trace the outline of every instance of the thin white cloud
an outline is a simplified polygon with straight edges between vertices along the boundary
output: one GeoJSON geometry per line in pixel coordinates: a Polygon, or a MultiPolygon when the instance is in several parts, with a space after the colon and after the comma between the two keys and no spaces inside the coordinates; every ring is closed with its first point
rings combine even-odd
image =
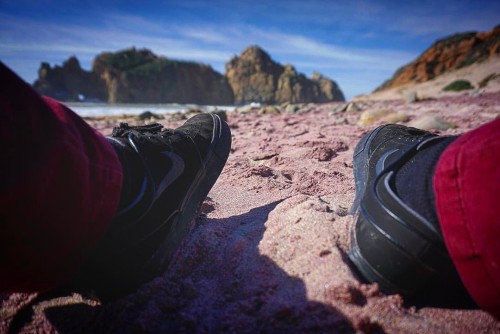
{"type": "Polygon", "coordinates": [[[388,29],[396,31],[402,31],[413,36],[435,36],[439,38],[455,33],[460,33],[468,31],[476,31],[481,30],[486,31],[492,29],[498,22],[498,14],[488,13],[479,18],[475,17],[464,17],[458,18],[450,15],[434,16],[429,15],[423,16],[413,16],[411,15],[395,20],[388,25],[388,29]]]}
{"type": "Polygon", "coordinates": [[[41,45],[33,42],[30,42],[22,44],[10,43],[6,43],[0,42],[0,49],[2,49],[2,53],[7,53],[32,52],[32,53],[39,52],[52,52],[75,53],[87,53],[96,54],[102,52],[103,50],[96,47],[91,47],[79,45],[55,44],[50,44],[50,43],[41,45]]]}
{"type": "MultiPolygon", "coordinates": [[[[299,67],[319,67],[318,70],[322,68],[345,68],[369,70],[395,70],[395,64],[402,64],[408,62],[417,55],[413,53],[395,50],[374,49],[346,47],[324,43],[308,37],[299,35],[286,34],[279,32],[265,31],[255,28],[248,28],[248,36],[260,42],[261,46],[271,54],[275,58],[283,62],[287,62],[299,67]]],[[[253,43],[249,40],[246,45],[253,43]]]]}
{"type": "Polygon", "coordinates": [[[150,32],[158,33],[162,33],[166,32],[165,26],[157,22],[136,15],[124,14],[113,13],[111,14],[101,15],[102,20],[108,28],[127,30],[127,31],[132,30],[140,29],[143,33],[150,32]]]}
{"type": "Polygon", "coordinates": [[[227,37],[227,32],[221,32],[217,31],[210,27],[184,27],[176,27],[175,30],[179,35],[184,37],[189,38],[205,43],[228,44],[232,41],[227,37]]]}

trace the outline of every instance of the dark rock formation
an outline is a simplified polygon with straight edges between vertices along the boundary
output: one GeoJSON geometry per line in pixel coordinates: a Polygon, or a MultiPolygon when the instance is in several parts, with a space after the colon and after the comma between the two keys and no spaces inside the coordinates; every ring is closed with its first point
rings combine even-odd
{"type": "Polygon", "coordinates": [[[251,102],[272,103],[278,103],[289,102],[293,103],[304,102],[313,102],[344,101],[343,95],[336,83],[318,74],[314,74],[312,79],[308,79],[304,75],[297,72],[293,66],[289,65],[284,66],[273,61],[269,55],[263,50],[257,46],[251,46],[243,51],[240,57],[234,56],[226,65],[226,76],[234,94],[234,102],[238,104],[251,102]]]}
{"type": "Polygon", "coordinates": [[[92,100],[107,101],[107,92],[105,84],[95,73],[83,70],[80,66],[79,61],[73,56],[63,63],[62,67],[57,65],[53,68],[47,63],[42,63],[38,73],[39,76],[33,85],[36,90],[43,95],[50,96],[63,101],[73,101],[92,100]]]}
{"type": "Polygon", "coordinates": [[[402,67],[396,71],[392,78],[388,80],[374,91],[379,91],[411,83],[418,83],[427,81],[444,73],[457,69],[500,55],[500,26],[496,26],[492,31],[479,33],[471,32],[452,35],[437,41],[419,57],[412,62],[402,67]]]}
{"type": "Polygon", "coordinates": [[[148,50],[137,50],[133,48],[115,53],[104,53],[95,58],[93,65],[93,72],[103,79],[106,84],[109,102],[150,103],[168,103],[172,102],[181,103],[210,104],[232,104],[233,100],[232,92],[225,78],[220,74],[216,72],[209,66],[192,62],[176,61],[170,60],[164,57],[159,57],[148,50]]]}
{"type": "Polygon", "coordinates": [[[298,72],[290,65],[283,66],[273,61],[268,54],[256,46],[245,50],[240,57],[235,57],[226,64],[227,72],[225,76],[213,70],[210,66],[198,63],[173,60],[158,56],[146,49],[138,50],[133,48],[116,52],[106,52],[99,55],[94,59],[91,71],[82,70],[76,58],[72,57],[61,66],[51,68],[49,64],[42,63],[39,73],[39,77],[33,85],[41,94],[54,97],[64,101],[98,100],[114,103],[172,103],[222,105],[251,102],[274,103],[283,103],[343,101],[344,96],[334,81],[315,73],[310,80],[298,72]]]}

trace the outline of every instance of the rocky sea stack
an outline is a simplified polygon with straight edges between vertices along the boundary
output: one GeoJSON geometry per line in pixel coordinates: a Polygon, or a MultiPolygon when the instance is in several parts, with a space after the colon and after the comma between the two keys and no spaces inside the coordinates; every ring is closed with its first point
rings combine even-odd
{"type": "Polygon", "coordinates": [[[246,49],[239,57],[235,56],[226,65],[226,74],[222,75],[207,65],[193,62],[174,60],[159,56],[146,49],[132,48],[116,52],[103,52],[94,59],[91,72],[82,69],[76,57],[72,57],[61,66],[52,67],[46,63],[42,63],[39,73],[39,77],[34,84],[35,89],[42,94],[66,101],[103,101],[113,103],[187,103],[217,105],[239,104],[252,102],[271,103],[283,103],[344,101],[344,97],[336,83],[318,73],[314,73],[311,80],[297,72],[293,66],[275,63],[265,51],[255,45],[246,49]]]}
{"type": "Polygon", "coordinates": [[[73,56],[64,62],[62,66],[56,66],[53,68],[46,62],[43,61],[38,71],[38,77],[33,86],[40,94],[52,97],[64,101],[78,101],[83,99],[99,101],[107,101],[108,97],[106,84],[96,73],[83,70],[77,58],[73,56]]]}
{"type": "Polygon", "coordinates": [[[231,104],[233,100],[232,92],[225,78],[207,65],[191,62],[172,60],[158,56],[148,50],[132,48],[114,53],[106,52],[99,55],[94,59],[91,72],[84,71],[78,66],[77,70],[68,66],[69,61],[65,62],[63,66],[51,68],[46,64],[42,64],[42,68],[39,72],[39,79],[34,83],[34,87],[42,94],[68,101],[75,100],[99,100],[114,103],[185,103],[208,104],[231,104]],[[76,78],[82,78],[82,80],[69,80],[76,74],[76,78]],[[89,91],[87,86],[93,86],[95,90],[89,91]]]}
{"type": "Polygon", "coordinates": [[[420,83],[425,82],[445,73],[472,65],[500,55],[500,24],[491,31],[487,32],[470,32],[455,34],[438,40],[420,56],[415,60],[397,70],[394,75],[374,91],[380,91],[396,87],[402,86],[409,83],[420,83]]]}
{"type": "Polygon", "coordinates": [[[306,102],[315,102],[344,101],[344,97],[336,83],[329,79],[324,77],[316,72],[311,79],[306,78],[303,74],[298,73],[294,67],[288,64],[284,66],[273,61],[269,55],[263,50],[257,46],[252,46],[243,51],[240,57],[234,56],[226,65],[226,76],[233,91],[236,104],[251,102],[274,103],[293,102],[291,103],[306,102]]]}

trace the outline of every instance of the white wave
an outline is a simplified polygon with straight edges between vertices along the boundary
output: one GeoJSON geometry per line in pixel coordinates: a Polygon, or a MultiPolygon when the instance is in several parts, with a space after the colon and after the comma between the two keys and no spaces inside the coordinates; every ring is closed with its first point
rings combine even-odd
{"type": "Polygon", "coordinates": [[[210,106],[190,104],[117,104],[95,103],[66,103],[67,106],[79,115],[83,117],[115,115],[137,115],[147,111],[158,114],[172,113],[177,112],[183,112],[192,109],[199,109],[208,112],[216,110],[232,111],[236,108],[232,106],[210,106]]]}

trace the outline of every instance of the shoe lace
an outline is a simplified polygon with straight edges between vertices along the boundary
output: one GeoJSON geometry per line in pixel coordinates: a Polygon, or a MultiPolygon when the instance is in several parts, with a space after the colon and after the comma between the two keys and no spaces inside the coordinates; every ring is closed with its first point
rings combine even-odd
{"type": "Polygon", "coordinates": [[[163,125],[157,123],[153,123],[145,125],[139,126],[129,126],[128,123],[120,123],[118,127],[113,127],[112,137],[126,138],[132,135],[139,140],[147,140],[151,142],[159,142],[165,145],[171,146],[172,135],[181,135],[178,133],[174,131],[176,130],[165,128],[163,130],[163,125]]]}
{"type": "Polygon", "coordinates": [[[163,125],[157,123],[153,123],[145,125],[139,126],[129,126],[128,123],[120,123],[118,127],[114,127],[112,133],[112,137],[122,138],[126,138],[130,133],[133,133],[143,135],[151,134],[152,135],[161,132],[163,125]]]}

